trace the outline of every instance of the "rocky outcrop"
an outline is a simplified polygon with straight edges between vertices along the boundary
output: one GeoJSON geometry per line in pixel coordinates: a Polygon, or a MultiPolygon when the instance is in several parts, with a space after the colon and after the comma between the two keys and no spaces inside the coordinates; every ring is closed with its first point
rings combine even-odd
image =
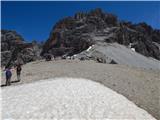
{"type": "Polygon", "coordinates": [[[38,44],[30,43],[26,43],[21,35],[19,35],[16,31],[6,30],[1,30],[1,62],[2,60],[1,65],[4,66],[10,66],[14,65],[16,61],[21,63],[22,64],[32,61],[33,61],[40,58],[40,52],[41,52],[38,46],[38,44]]]}
{"type": "Polygon", "coordinates": [[[101,9],[95,9],[87,13],[81,12],[77,13],[72,17],[68,17],[61,20],[54,26],[52,30],[48,39],[44,45],[41,55],[45,53],[50,53],[56,56],[60,56],[65,54],[69,55],[73,55],[81,52],[89,48],[89,46],[99,43],[111,43],[116,42],[120,44],[134,48],[136,52],[148,57],[152,57],[158,60],[160,60],[160,30],[155,30],[150,26],[145,23],[133,24],[130,22],[119,21],[117,17],[115,15],[108,13],[103,12],[101,9]],[[62,52],[57,52],[59,51],[64,51],[62,52]]]}
{"type": "Polygon", "coordinates": [[[14,49],[17,45],[17,44],[21,44],[24,43],[24,40],[21,35],[17,34],[16,31],[6,30],[1,30],[1,49],[2,53],[4,51],[10,51],[14,49]]]}

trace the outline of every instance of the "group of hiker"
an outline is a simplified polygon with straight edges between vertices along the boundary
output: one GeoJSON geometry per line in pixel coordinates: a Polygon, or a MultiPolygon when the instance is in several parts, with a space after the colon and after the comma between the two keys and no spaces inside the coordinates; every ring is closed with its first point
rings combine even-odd
{"type": "MultiPolygon", "coordinates": [[[[11,84],[12,71],[11,67],[5,67],[5,71],[6,81],[6,86],[12,85],[11,84]]],[[[21,78],[20,79],[21,71],[22,69],[21,64],[17,64],[15,68],[16,68],[17,80],[16,82],[20,82],[21,78]]]]}

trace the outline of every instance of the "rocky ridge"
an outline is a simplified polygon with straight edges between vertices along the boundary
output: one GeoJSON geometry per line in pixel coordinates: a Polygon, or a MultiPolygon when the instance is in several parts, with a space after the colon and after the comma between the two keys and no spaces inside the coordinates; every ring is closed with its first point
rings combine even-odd
{"type": "Polygon", "coordinates": [[[31,43],[26,43],[22,36],[15,31],[7,30],[1,30],[1,65],[4,66],[13,65],[16,61],[20,61],[22,64],[33,61],[41,59],[43,57],[48,53],[54,56],[67,56],[77,58],[82,60],[86,59],[91,60],[89,59],[95,60],[102,63],[121,64],[128,63],[120,56],[128,56],[132,55],[135,56],[125,60],[131,61],[134,59],[141,62],[137,63],[132,66],[137,66],[144,61],[146,61],[144,65],[150,63],[149,68],[158,68],[152,66],[159,66],[156,64],[160,63],[156,60],[160,60],[160,30],[153,29],[153,28],[145,23],[133,24],[130,22],[120,21],[115,15],[105,12],[98,8],[87,12],[80,12],[76,13],[73,17],[67,17],[57,22],[53,28],[46,42],[42,45],[34,41],[31,43]],[[129,49],[120,49],[114,50],[114,54],[109,47],[112,45],[116,48],[122,48],[120,44],[129,49]],[[137,52],[144,56],[146,56],[146,58],[137,55],[137,52]],[[147,59],[152,57],[153,61],[147,60],[147,59]],[[129,51],[135,51],[134,55],[129,51]],[[143,59],[135,59],[137,56],[143,59]],[[115,58],[112,54],[119,56],[115,58]],[[117,42],[119,45],[113,45],[117,42]]]}
{"type": "Polygon", "coordinates": [[[154,29],[150,26],[145,23],[133,24],[130,22],[119,21],[117,17],[118,16],[116,16],[112,14],[103,12],[101,9],[97,8],[97,9],[91,11],[87,13],[81,12],[76,13],[75,16],[71,17],[67,17],[59,21],[53,28],[48,39],[44,45],[43,48],[41,55],[43,55],[46,53],[50,53],[56,56],[60,56],[66,54],[71,56],[75,54],[80,53],[85,50],[86,50],[92,45],[94,45],[98,43],[112,43],[116,42],[122,45],[135,49],[135,51],[143,55],[148,57],[152,57],[158,60],[160,60],[160,30],[156,30],[154,29]]]}
{"type": "Polygon", "coordinates": [[[11,66],[15,64],[16,62],[20,62],[22,64],[33,61],[39,59],[40,59],[40,49],[37,43],[28,43],[24,41],[23,37],[16,32],[17,31],[5,30],[1,30],[1,65],[4,66],[11,66]]]}

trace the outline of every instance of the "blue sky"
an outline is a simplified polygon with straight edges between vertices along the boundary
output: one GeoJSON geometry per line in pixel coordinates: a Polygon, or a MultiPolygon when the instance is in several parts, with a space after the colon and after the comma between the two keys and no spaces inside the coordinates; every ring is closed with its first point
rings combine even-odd
{"type": "Polygon", "coordinates": [[[17,32],[23,36],[26,41],[30,41],[35,40],[42,41],[47,39],[52,28],[57,21],[67,16],[73,16],[76,12],[81,11],[88,11],[95,8],[101,8],[105,11],[117,15],[120,20],[124,20],[133,22],[134,23],[145,22],[153,27],[153,28],[160,29],[160,2],[126,2],[128,1],[123,2],[119,2],[109,1],[111,2],[103,1],[86,2],[78,1],[64,1],[50,1],[46,2],[42,1],[23,1],[19,2],[13,1],[15,2],[9,1],[3,1],[1,4],[1,25],[2,29],[16,30],[17,32]]]}

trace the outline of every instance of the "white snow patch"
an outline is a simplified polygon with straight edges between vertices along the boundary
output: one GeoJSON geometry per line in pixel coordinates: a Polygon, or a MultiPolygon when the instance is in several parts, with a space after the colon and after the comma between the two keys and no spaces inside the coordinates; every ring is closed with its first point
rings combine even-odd
{"type": "Polygon", "coordinates": [[[75,55],[72,56],[77,57],[76,53],[75,55]]]}
{"type": "Polygon", "coordinates": [[[89,46],[89,47],[86,51],[88,52],[92,47],[93,46],[89,46]]]}
{"type": "Polygon", "coordinates": [[[133,47],[132,46],[132,43],[129,43],[129,48],[133,47]]]}
{"type": "Polygon", "coordinates": [[[71,59],[71,57],[69,56],[67,56],[67,59],[71,59]]]}
{"type": "Polygon", "coordinates": [[[142,109],[137,107],[136,105],[127,99],[123,96],[104,86],[98,83],[88,80],[84,79],[62,78],[55,79],[50,79],[37,82],[33,83],[10,87],[2,88],[2,118],[5,119],[63,119],[103,119],[109,119],[142,120],[146,119],[151,120],[156,120],[152,116],[142,109]]]}
{"type": "Polygon", "coordinates": [[[135,48],[131,48],[131,50],[135,52],[135,48]]]}
{"type": "Polygon", "coordinates": [[[90,47],[86,50],[87,52],[91,50],[94,46],[95,45],[90,45],[92,46],[88,46],[90,47]]]}

